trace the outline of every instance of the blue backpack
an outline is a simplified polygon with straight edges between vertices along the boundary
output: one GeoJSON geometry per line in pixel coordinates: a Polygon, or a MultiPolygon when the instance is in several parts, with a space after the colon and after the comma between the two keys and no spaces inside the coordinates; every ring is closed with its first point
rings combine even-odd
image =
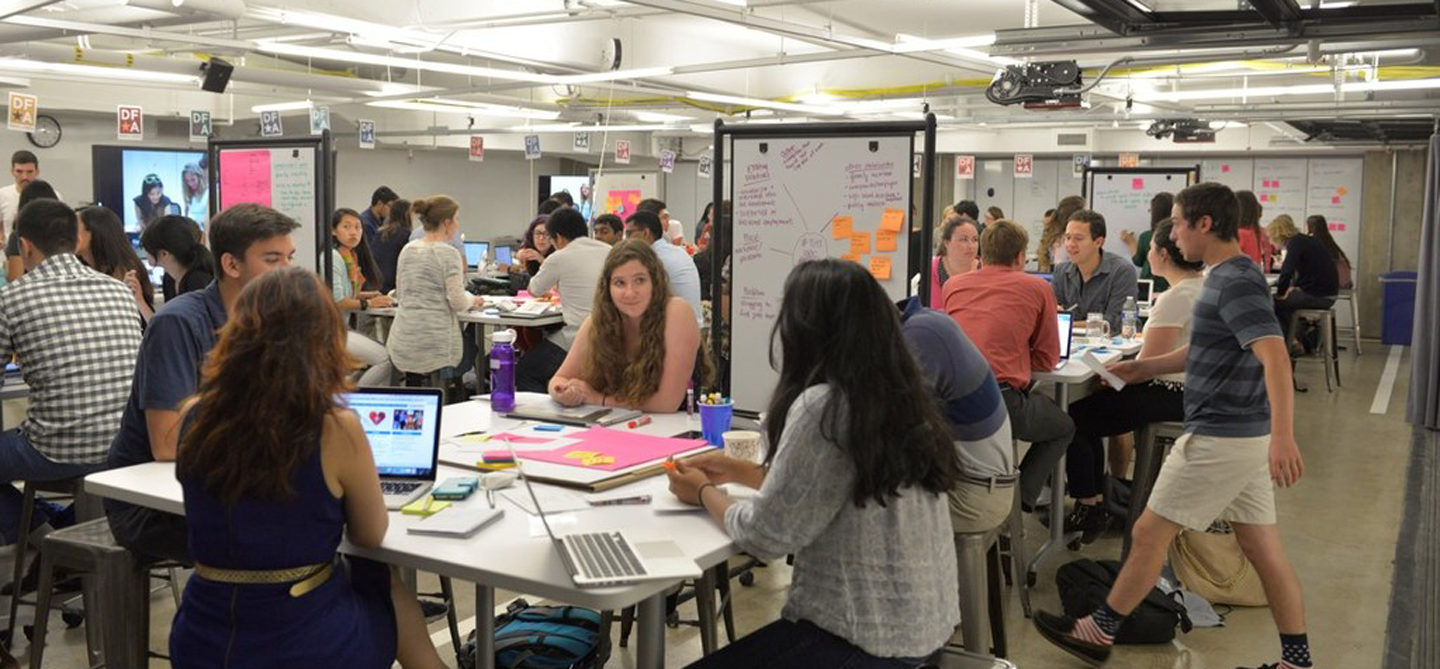
{"type": "MultiPolygon", "coordinates": [[[[610,656],[610,639],[601,633],[601,615],[593,610],[569,606],[532,606],[520,598],[509,606],[506,613],[496,618],[495,633],[495,666],[499,669],[600,669],[610,656]]],[[[467,658],[473,655],[473,640],[465,654],[467,658]]]]}

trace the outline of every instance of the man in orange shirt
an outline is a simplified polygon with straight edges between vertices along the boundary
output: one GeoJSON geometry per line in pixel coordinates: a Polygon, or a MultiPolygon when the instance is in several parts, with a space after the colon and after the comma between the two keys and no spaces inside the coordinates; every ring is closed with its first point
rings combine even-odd
{"type": "Polygon", "coordinates": [[[1052,370],[1059,361],[1059,339],[1054,294],[1047,281],[1023,273],[1028,236],[1023,228],[1004,218],[983,231],[980,242],[983,268],[950,278],[943,287],[945,309],[985,356],[998,380],[1011,422],[1013,437],[1032,443],[1020,465],[1022,506],[1029,508],[1036,504],[1045,483],[1065,453],[1075,430],[1072,419],[1049,398],[1029,393],[1032,372],[1052,370]]]}

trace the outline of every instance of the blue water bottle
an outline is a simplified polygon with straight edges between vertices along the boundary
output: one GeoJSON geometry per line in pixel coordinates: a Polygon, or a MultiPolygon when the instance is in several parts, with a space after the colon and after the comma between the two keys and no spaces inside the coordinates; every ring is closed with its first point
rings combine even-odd
{"type": "Polygon", "coordinates": [[[515,372],[516,358],[513,344],[516,338],[515,330],[507,329],[493,333],[493,346],[489,354],[491,375],[491,407],[494,412],[507,413],[515,410],[515,372]]]}

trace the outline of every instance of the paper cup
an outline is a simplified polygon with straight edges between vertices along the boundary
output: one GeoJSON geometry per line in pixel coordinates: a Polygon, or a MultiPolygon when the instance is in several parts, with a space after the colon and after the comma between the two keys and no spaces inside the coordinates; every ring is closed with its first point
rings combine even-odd
{"type": "Polygon", "coordinates": [[[733,402],[723,404],[700,404],[700,412],[702,435],[708,444],[718,447],[723,446],[723,434],[730,430],[733,412],[733,402]]]}
{"type": "Polygon", "coordinates": [[[759,432],[745,430],[725,431],[722,436],[724,444],[725,454],[736,459],[752,462],[760,462],[763,457],[761,450],[761,436],[759,432]]]}

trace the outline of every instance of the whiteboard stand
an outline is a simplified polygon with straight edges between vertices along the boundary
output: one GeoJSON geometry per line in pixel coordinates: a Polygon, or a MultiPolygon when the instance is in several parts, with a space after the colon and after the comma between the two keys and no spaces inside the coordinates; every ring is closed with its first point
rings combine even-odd
{"type": "MultiPolygon", "coordinates": [[[[753,417],[766,406],[777,373],[769,367],[769,335],[790,268],[808,259],[842,256],[854,252],[835,221],[853,224],[854,237],[865,237],[864,254],[855,253],[880,277],[888,267],[889,279],[877,279],[896,302],[911,297],[910,276],[927,274],[932,249],[936,156],[936,118],[928,113],[923,121],[843,123],[727,125],[718,118],[715,123],[713,197],[719,217],[727,216],[718,203],[731,201],[730,226],[716,225],[712,232],[712,299],[711,349],[718,351],[724,332],[720,310],[723,268],[736,249],[735,238],[741,238],[741,253],[731,265],[731,357],[718,391],[733,398],[736,413],[753,417]],[[912,168],[917,133],[923,133],[919,253],[910,248],[914,180],[912,168]],[[895,234],[893,250],[879,248],[878,227],[887,209],[904,211],[903,224],[895,234]]],[[[918,294],[928,305],[930,281],[921,280],[918,294]]]]}
{"type": "Polygon", "coordinates": [[[1138,236],[1151,229],[1150,222],[1149,201],[1159,192],[1177,193],[1187,187],[1200,182],[1201,165],[1181,167],[1085,167],[1082,177],[1082,189],[1089,209],[1097,212],[1105,217],[1107,230],[1105,250],[1119,254],[1127,258],[1131,255],[1122,240],[1121,233],[1128,230],[1138,236]]]}
{"type": "Polygon", "coordinates": [[[331,131],[327,129],[317,136],[217,140],[212,137],[207,146],[210,218],[214,219],[224,206],[247,203],[269,205],[293,218],[302,226],[295,237],[296,263],[318,272],[328,288],[331,280],[332,258],[330,247],[329,216],[336,206],[335,159],[331,131]],[[226,159],[262,158],[271,166],[266,178],[272,179],[270,192],[263,197],[226,198],[222,188],[226,159]]]}

